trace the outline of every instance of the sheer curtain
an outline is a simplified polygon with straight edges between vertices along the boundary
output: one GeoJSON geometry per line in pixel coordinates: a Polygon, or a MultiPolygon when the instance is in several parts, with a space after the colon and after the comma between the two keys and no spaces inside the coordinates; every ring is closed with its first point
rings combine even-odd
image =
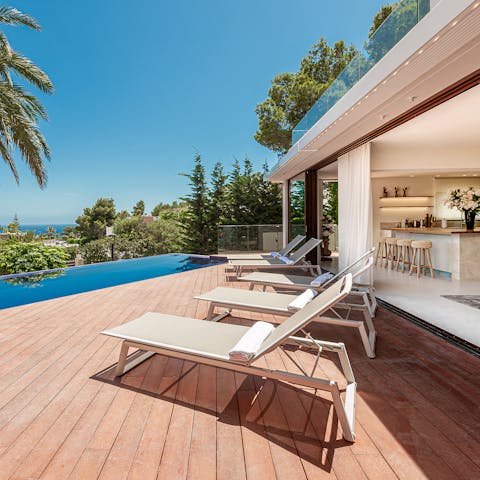
{"type": "MultiPolygon", "coordinates": [[[[338,158],[338,197],[339,265],[341,269],[354,261],[371,248],[373,243],[371,176],[370,165],[370,143],[367,143],[348,153],[338,158]]],[[[359,283],[372,284],[371,275],[365,275],[357,280],[359,283]]]]}

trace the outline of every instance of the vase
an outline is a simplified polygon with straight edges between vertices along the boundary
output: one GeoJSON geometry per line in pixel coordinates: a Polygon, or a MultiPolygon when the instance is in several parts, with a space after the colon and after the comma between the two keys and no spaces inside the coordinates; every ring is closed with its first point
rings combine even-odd
{"type": "Polygon", "coordinates": [[[465,210],[464,212],[465,216],[466,230],[472,230],[473,232],[475,225],[475,221],[476,211],[469,210],[465,210]]]}
{"type": "Polygon", "coordinates": [[[322,257],[330,257],[332,252],[331,251],[329,248],[329,237],[324,235],[321,249],[321,253],[322,257]]]}

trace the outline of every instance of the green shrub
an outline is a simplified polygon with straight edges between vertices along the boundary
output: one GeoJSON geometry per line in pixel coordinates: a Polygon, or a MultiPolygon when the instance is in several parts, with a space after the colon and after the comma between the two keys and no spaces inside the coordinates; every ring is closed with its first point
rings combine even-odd
{"type": "Polygon", "coordinates": [[[80,252],[85,263],[89,264],[92,263],[98,263],[105,262],[110,260],[109,249],[110,242],[109,239],[101,239],[88,242],[80,248],[80,252]]]}
{"type": "Polygon", "coordinates": [[[54,246],[45,246],[39,243],[31,242],[19,242],[4,245],[0,251],[0,269],[3,274],[21,273],[59,268],[64,268],[69,255],[63,248],[54,246]]]}

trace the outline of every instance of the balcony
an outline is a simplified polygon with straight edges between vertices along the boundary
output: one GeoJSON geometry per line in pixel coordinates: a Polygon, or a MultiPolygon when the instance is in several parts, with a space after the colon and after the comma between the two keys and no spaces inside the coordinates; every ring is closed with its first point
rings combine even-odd
{"type": "Polygon", "coordinates": [[[376,31],[374,35],[365,42],[362,48],[337,78],[325,91],[314,105],[292,131],[292,145],[298,142],[313,125],[328,111],[356,84],[403,38],[409,33],[430,10],[430,0],[402,0],[398,6],[376,31]]]}

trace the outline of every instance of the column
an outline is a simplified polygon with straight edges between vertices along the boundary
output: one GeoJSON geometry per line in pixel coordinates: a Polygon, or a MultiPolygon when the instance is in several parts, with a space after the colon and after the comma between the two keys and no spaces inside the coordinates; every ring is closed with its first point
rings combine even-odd
{"type": "MultiPolygon", "coordinates": [[[[318,202],[318,191],[317,170],[307,170],[305,173],[305,218],[306,236],[307,240],[314,237],[318,239],[319,227],[318,202]]],[[[306,258],[314,265],[318,264],[319,257],[318,254],[318,249],[314,249],[306,258]]]]}
{"type": "Polygon", "coordinates": [[[286,180],[282,182],[282,247],[284,247],[288,244],[290,235],[290,180],[286,180]]]}

